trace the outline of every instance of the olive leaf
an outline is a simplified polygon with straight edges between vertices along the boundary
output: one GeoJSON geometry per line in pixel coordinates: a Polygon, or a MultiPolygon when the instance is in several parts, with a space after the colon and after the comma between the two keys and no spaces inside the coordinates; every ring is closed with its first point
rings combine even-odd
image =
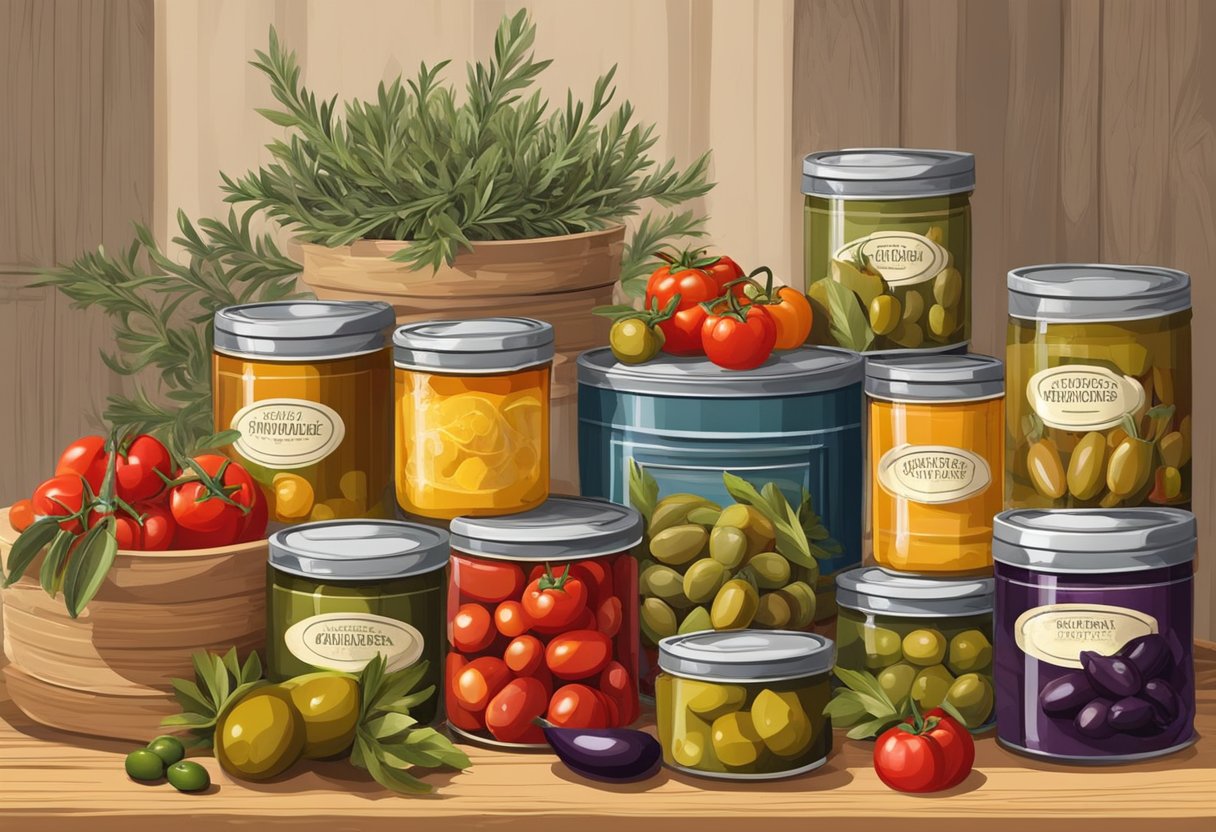
{"type": "Polygon", "coordinates": [[[905,717],[890,717],[888,718],[877,718],[860,723],[854,726],[847,731],[846,736],[851,739],[863,739],[876,736],[881,733],[887,728],[901,721],[905,717]]]}
{"type": "Polygon", "coordinates": [[[114,533],[115,522],[112,516],[94,526],[85,533],[70,559],[64,579],[63,588],[65,605],[70,616],[75,619],[98,592],[115,559],[117,552],[117,543],[114,533]]]}
{"type": "Polygon", "coordinates": [[[824,713],[832,718],[834,728],[848,728],[847,736],[855,740],[875,736],[889,726],[899,722],[911,714],[907,697],[897,705],[892,701],[872,674],[853,670],[839,666],[834,667],[835,674],[846,687],[836,690],[824,713]]]}
{"type": "Polygon", "coordinates": [[[728,472],[723,472],[723,482],[728,492],[736,501],[756,508],[773,525],[777,551],[793,563],[808,569],[819,569],[808,541],[798,518],[798,514],[790,505],[779,489],[772,483],[765,486],[768,498],[746,480],[728,472]]]}
{"type": "Polygon", "coordinates": [[[870,327],[860,307],[857,295],[845,286],[833,280],[824,281],[827,295],[831,332],[838,345],[859,352],[866,350],[874,338],[874,332],[870,327]]]}
{"type": "Polygon", "coordinates": [[[196,679],[171,678],[170,683],[182,712],[165,718],[160,723],[162,727],[188,729],[190,733],[186,743],[196,747],[209,747],[213,745],[215,728],[219,719],[230,707],[256,688],[268,684],[262,677],[263,669],[258,652],[252,651],[241,664],[234,646],[221,656],[204,651],[194,653],[191,657],[196,679]]]}
{"type": "Polygon", "coordinates": [[[56,536],[59,530],[57,518],[45,517],[36,521],[18,536],[11,549],[7,561],[8,573],[4,580],[3,586],[8,587],[20,579],[36,557],[56,536]]]}
{"type": "Polygon", "coordinates": [[[648,526],[658,501],[659,488],[656,480],[637,463],[634,459],[630,458],[628,462],[629,468],[629,491],[631,504],[643,516],[648,526]]]}

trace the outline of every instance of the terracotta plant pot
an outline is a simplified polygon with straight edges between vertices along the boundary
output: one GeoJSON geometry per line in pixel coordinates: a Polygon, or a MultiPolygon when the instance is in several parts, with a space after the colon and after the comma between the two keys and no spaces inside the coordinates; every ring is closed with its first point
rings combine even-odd
{"type": "MultiPolygon", "coordinates": [[[[76,620],[67,614],[62,597],[50,598],[39,585],[40,555],[18,582],[0,592],[3,621],[6,686],[11,699],[30,718],[49,727],[95,736],[146,741],[163,732],[159,720],[179,710],[172,696],[171,678],[194,678],[191,654],[200,650],[225,651],[234,645],[241,656],[264,647],[267,543],[263,540],[212,549],[160,552],[120,551],[99,593],[76,620]]],[[[6,565],[16,535],[5,508],[0,510],[0,559],[6,565]]]]}
{"type": "Polygon", "coordinates": [[[551,476],[553,493],[578,493],[575,357],[584,350],[606,344],[610,321],[590,314],[592,307],[612,303],[613,289],[619,279],[625,229],[621,226],[604,230],[556,237],[476,243],[472,251],[460,254],[451,266],[416,271],[387,258],[409,246],[409,242],[366,240],[335,248],[299,242],[296,253],[303,265],[301,280],[319,299],[378,299],[393,304],[399,323],[421,320],[518,315],[542,319],[554,325],[558,357],[554,366],[551,424],[551,476]]]}

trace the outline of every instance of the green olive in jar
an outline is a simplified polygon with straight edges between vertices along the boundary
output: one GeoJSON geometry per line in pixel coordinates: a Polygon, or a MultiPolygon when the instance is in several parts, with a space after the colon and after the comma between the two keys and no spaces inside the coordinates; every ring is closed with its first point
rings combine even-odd
{"type": "Polygon", "coordinates": [[[958,269],[950,266],[938,273],[933,282],[933,294],[938,304],[947,307],[955,307],[961,298],[963,283],[962,276],[958,269]]]}
{"type": "Polygon", "coordinates": [[[902,641],[902,650],[904,658],[912,663],[923,667],[941,664],[945,657],[947,648],[946,640],[940,632],[922,627],[907,634],[902,641]]]}
{"type": "Polygon", "coordinates": [[[1066,476],[1058,449],[1051,439],[1041,439],[1031,444],[1028,452],[1027,463],[1033,485],[1042,496],[1052,499],[1057,499],[1063,496],[1066,488],[1066,476]]]}
{"type": "Polygon", "coordinates": [[[870,327],[876,335],[886,335],[893,331],[900,322],[902,315],[901,301],[893,295],[883,294],[877,296],[871,301],[868,311],[870,327]]]}
{"type": "Polygon", "coordinates": [[[1119,498],[1125,498],[1140,491],[1147,482],[1152,470],[1153,443],[1128,436],[1112,453],[1106,471],[1106,485],[1111,494],[1119,498]]]}
{"type": "Polygon", "coordinates": [[[918,668],[905,662],[900,662],[885,668],[878,674],[877,679],[880,686],[894,704],[898,705],[901,701],[910,695],[913,683],[918,673],[918,668]]]}
{"type": "Polygon", "coordinates": [[[928,319],[930,336],[935,340],[941,341],[947,339],[957,328],[957,316],[953,309],[935,303],[930,309],[928,319]]]}
{"type": "Polygon", "coordinates": [[[698,508],[705,507],[719,509],[717,505],[706,499],[694,494],[681,493],[671,495],[660,500],[652,514],[647,529],[649,534],[652,538],[662,532],[674,526],[686,524],[689,513],[698,508]]]}
{"type": "Polygon", "coordinates": [[[661,565],[655,565],[646,569],[639,577],[639,587],[643,595],[660,599],[674,608],[681,609],[688,607],[692,602],[683,594],[683,576],[672,568],[661,565]]]}
{"type": "Polygon", "coordinates": [[[684,716],[684,730],[673,737],[672,756],[679,765],[695,768],[701,765],[707,754],[710,744],[711,727],[709,723],[687,712],[684,716]]]}
{"type": "Polygon", "coordinates": [[[677,619],[674,610],[661,599],[650,597],[643,600],[640,606],[639,618],[641,631],[651,643],[656,645],[661,639],[676,634],[677,628],[677,619]]]}
{"type": "Polygon", "coordinates": [[[789,584],[776,593],[781,596],[788,602],[791,612],[791,619],[788,625],[795,629],[802,629],[811,625],[815,619],[817,600],[813,589],[808,583],[797,581],[789,584]]]}
{"type": "Polygon", "coordinates": [[[790,625],[793,615],[790,603],[785,597],[777,592],[761,594],[757,610],[753,620],[754,625],[768,629],[784,629],[790,625]]]}
{"type": "Polygon", "coordinates": [[[916,323],[906,322],[902,322],[893,333],[888,336],[903,348],[914,349],[919,347],[923,344],[924,338],[924,333],[922,328],[916,323]]]}
{"type": "Polygon", "coordinates": [[[712,624],[708,610],[703,606],[697,606],[690,610],[680,622],[677,632],[682,635],[689,633],[704,631],[712,629],[712,624]]]}
{"type": "Polygon", "coordinates": [[[1068,489],[1072,496],[1081,500],[1088,500],[1097,496],[1104,484],[1105,467],[1107,446],[1105,435],[1094,431],[1088,433],[1078,442],[1071,455],[1067,475],[1068,489]]]}
{"type": "Polygon", "coordinates": [[[771,550],[775,543],[775,533],[771,523],[756,507],[736,503],[723,510],[716,525],[720,527],[732,527],[742,530],[748,542],[747,553],[749,557],[760,552],[771,550]]]}
{"type": "Polygon", "coordinates": [[[811,741],[813,733],[811,723],[796,692],[776,692],[766,688],[757,694],[750,709],[753,726],[766,747],[779,756],[794,757],[806,750],[811,741]]]}
{"type": "Polygon", "coordinates": [[[778,589],[784,586],[789,582],[791,575],[791,569],[789,561],[781,555],[775,552],[761,552],[752,557],[748,562],[748,566],[756,576],[758,586],[762,589],[778,589]]]}
{"type": "Polygon", "coordinates": [[[963,674],[983,670],[991,664],[993,652],[992,646],[985,634],[978,630],[972,629],[956,634],[950,641],[947,656],[947,665],[954,674],[963,674]]]}
{"type": "Polygon", "coordinates": [[[919,291],[915,289],[911,289],[905,294],[903,305],[902,321],[905,323],[916,323],[920,320],[924,313],[925,304],[923,297],[919,291]]]}
{"type": "Polygon", "coordinates": [[[923,711],[939,707],[946,697],[955,680],[946,668],[938,663],[921,670],[913,681],[911,694],[912,698],[923,711]]]}
{"type": "Polygon", "coordinates": [[[751,624],[759,605],[759,597],[756,588],[746,580],[732,579],[724,584],[718,591],[714,599],[710,613],[711,621],[715,630],[743,629],[751,624]]]}
{"type": "Polygon", "coordinates": [[[673,566],[685,564],[697,558],[708,543],[709,534],[704,527],[694,524],[681,524],[669,528],[651,537],[649,549],[652,556],[662,563],[673,566]]]}
{"type": "Polygon", "coordinates": [[[682,585],[684,594],[692,603],[701,604],[711,600],[729,576],[728,572],[724,566],[716,560],[706,558],[697,561],[691,565],[684,575],[682,585]]]}
{"type": "Polygon", "coordinates": [[[867,666],[873,669],[882,668],[899,661],[903,658],[903,651],[901,645],[901,638],[897,632],[883,627],[865,628],[864,635],[864,643],[867,656],[866,662],[867,666]]]}
{"type": "Polygon", "coordinates": [[[976,728],[984,724],[991,714],[994,702],[993,688],[988,679],[978,673],[970,673],[960,676],[951,683],[944,699],[960,713],[967,728],[976,728]]]}
{"type": "Polygon", "coordinates": [[[685,707],[702,718],[712,721],[723,715],[740,709],[746,698],[746,689],[740,685],[712,682],[705,682],[688,679],[681,681],[682,694],[686,697],[685,707]]]}
{"type": "Polygon", "coordinates": [[[733,712],[720,717],[714,720],[711,730],[712,743],[715,754],[721,762],[730,767],[746,767],[756,763],[763,748],[763,742],[755,727],[749,712],[733,712]]]}
{"type": "Polygon", "coordinates": [[[709,545],[710,556],[729,570],[737,569],[747,557],[748,542],[747,538],[742,530],[731,526],[717,525],[710,534],[709,545]]]}

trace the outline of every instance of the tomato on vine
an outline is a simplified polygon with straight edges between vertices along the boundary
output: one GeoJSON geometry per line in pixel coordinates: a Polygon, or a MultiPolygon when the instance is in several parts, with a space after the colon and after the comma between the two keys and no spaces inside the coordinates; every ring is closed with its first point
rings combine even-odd
{"type": "Polygon", "coordinates": [[[720,258],[701,258],[699,251],[686,250],[674,258],[664,253],[656,255],[668,262],[654,271],[647,284],[644,306],[648,309],[666,309],[669,304],[674,304],[674,312],[658,325],[664,336],[663,351],[676,355],[697,355],[703,353],[699,330],[707,314],[701,304],[712,300],[722,294],[722,287],[717,278],[705,270],[720,258]]]}
{"type": "MultiPolygon", "coordinates": [[[[701,329],[702,344],[705,354],[716,365],[733,370],[751,370],[763,364],[771,355],[776,343],[777,330],[772,318],[762,304],[745,303],[731,290],[733,286],[728,285],[725,295],[702,305],[707,314],[701,329]]],[[[745,283],[749,279],[743,278],[740,282],[745,283]]]]}
{"type": "Polygon", "coordinates": [[[745,294],[749,302],[762,304],[776,326],[777,336],[774,349],[779,350],[794,349],[803,345],[809,336],[813,320],[813,311],[807,296],[791,286],[774,285],[774,278],[771,269],[762,266],[750,273],[745,288],[745,294]],[[754,278],[764,272],[767,277],[763,286],[754,278]]]}

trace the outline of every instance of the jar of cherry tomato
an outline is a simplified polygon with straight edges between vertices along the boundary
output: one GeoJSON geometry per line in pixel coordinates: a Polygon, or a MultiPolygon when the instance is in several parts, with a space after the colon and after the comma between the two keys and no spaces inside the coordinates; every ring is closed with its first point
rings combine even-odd
{"type": "Polygon", "coordinates": [[[643,520],[636,510],[596,499],[554,497],[529,512],[499,517],[459,517],[451,522],[452,552],[447,604],[449,645],[444,688],[448,724],[458,735],[495,746],[548,748],[534,718],[538,716],[561,727],[602,728],[630,725],[640,715],[636,682],[638,654],[637,573],[633,549],[642,541],[643,520]]]}

